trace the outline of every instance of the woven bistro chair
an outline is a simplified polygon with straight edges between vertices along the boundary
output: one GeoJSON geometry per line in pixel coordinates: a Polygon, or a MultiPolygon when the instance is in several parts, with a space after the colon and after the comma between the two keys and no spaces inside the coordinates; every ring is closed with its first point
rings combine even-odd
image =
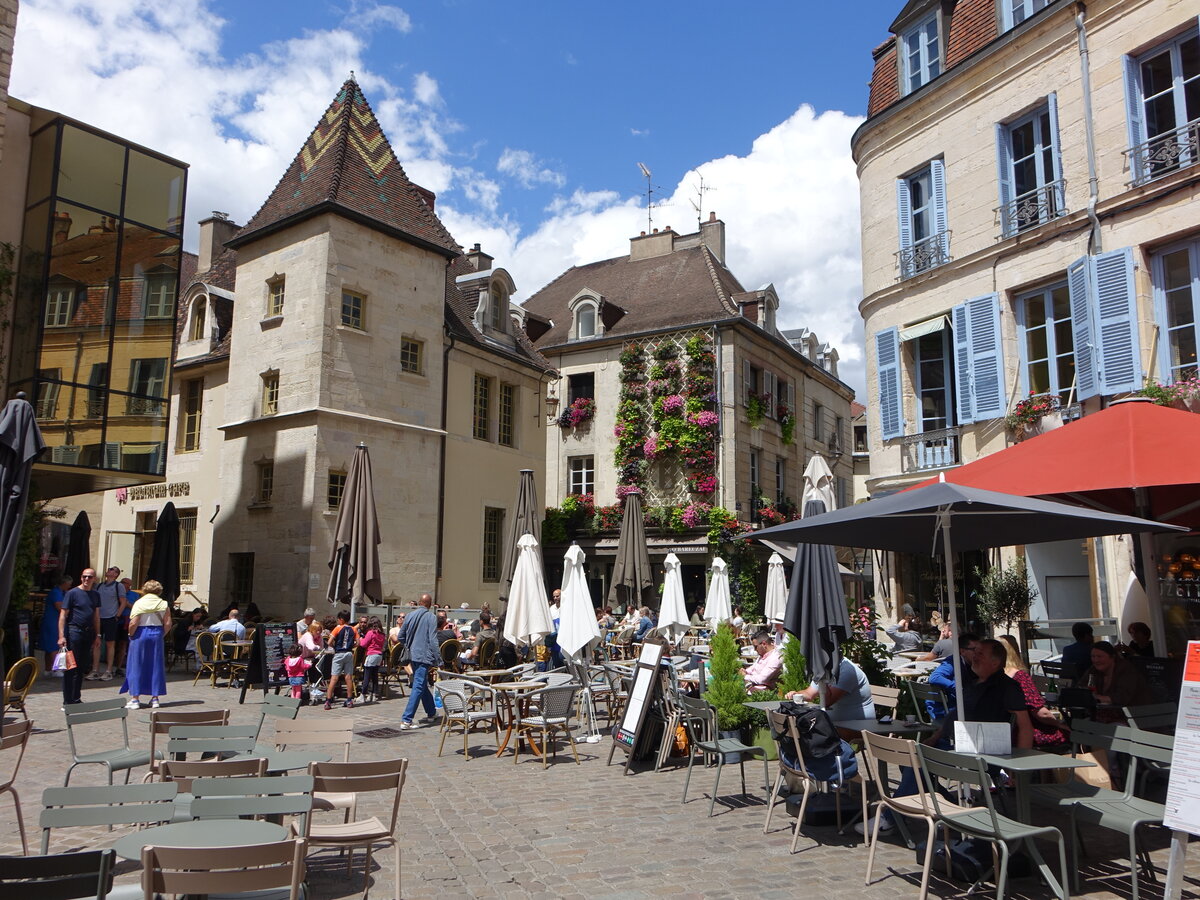
{"type": "Polygon", "coordinates": [[[541,737],[543,769],[547,767],[550,750],[549,743],[552,735],[558,732],[565,734],[578,766],[580,761],[571,730],[570,720],[575,708],[575,697],[580,688],[579,684],[564,684],[540,689],[527,694],[522,700],[531,705],[536,704],[539,711],[537,715],[521,715],[516,724],[518,732],[514,755],[514,765],[519,758],[521,736],[525,735],[531,739],[533,732],[539,732],[541,737]]]}
{"type": "Polygon", "coordinates": [[[5,700],[4,709],[19,712],[23,718],[28,718],[25,707],[25,700],[27,695],[38,677],[38,661],[33,657],[24,657],[12,665],[7,674],[4,685],[5,693],[5,700]]]}
{"type": "Polygon", "coordinates": [[[456,726],[462,729],[464,759],[471,759],[468,744],[469,731],[478,726],[487,725],[494,733],[497,746],[500,742],[499,721],[494,701],[488,709],[470,709],[470,697],[478,693],[485,697],[493,693],[489,687],[474,681],[443,679],[436,682],[435,689],[442,701],[443,719],[441,727],[442,735],[438,753],[440,758],[447,737],[456,726]]]}

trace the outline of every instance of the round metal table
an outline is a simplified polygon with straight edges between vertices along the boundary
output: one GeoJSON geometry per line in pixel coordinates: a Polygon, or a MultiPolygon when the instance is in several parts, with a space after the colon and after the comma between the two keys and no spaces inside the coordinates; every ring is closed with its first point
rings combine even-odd
{"type": "Polygon", "coordinates": [[[257,820],[227,819],[209,819],[175,823],[147,828],[122,836],[112,845],[116,855],[128,860],[140,860],[142,847],[149,846],[215,848],[270,843],[286,839],[291,832],[285,826],[257,820]]]}

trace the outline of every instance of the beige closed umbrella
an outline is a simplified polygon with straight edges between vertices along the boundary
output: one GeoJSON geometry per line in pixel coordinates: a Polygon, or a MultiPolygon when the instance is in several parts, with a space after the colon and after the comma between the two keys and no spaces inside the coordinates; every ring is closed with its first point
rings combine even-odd
{"type": "Polygon", "coordinates": [[[330,603],[336,605],[346,603],[350,605],[351,621],[355,620],[355,607],[368,601],[381,602],[382,592],[378,549],[381,539],[373,490],[373,481],[370,459],[366,445],[360,441],[349,468],[334,533],[334,541],[329,564],[331,574],[327,597],[330,603]]]}

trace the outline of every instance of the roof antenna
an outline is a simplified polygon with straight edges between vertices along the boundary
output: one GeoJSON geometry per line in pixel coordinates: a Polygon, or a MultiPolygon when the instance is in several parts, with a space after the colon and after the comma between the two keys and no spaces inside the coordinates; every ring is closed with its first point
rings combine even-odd
{"type": "Polygon", "coordinates": [[[652,220],[652,210],[654,206],[652,199],[654,191],[654,187],[651,181],[652,177],[652,173],[644,163],[638,162],[637,164],[642,174],[646,178],[647,184],[647,234],[653,233],[652,220]]]}
{"type": "Polygon", "coordinates": [[[706,185],[702,173],[696,172],[700,182],[694,190],[698,199],[689,201],[697,213],[698,227],[703,225],[703,202],[704,194],[715,189],[706,185]]]}

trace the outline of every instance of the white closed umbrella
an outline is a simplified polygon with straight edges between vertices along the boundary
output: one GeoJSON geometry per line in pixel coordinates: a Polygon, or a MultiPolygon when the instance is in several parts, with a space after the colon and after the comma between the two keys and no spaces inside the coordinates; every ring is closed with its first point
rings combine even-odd
{"type": "Polygon", "coordinates": [[[686,611],[680,560],[674,553],[669,553],[664,563],[665,573],[664,585],[659,614],[657,630],[673,643],[678,642],[688,631],[690,624],[686,611]]]}
{"type": "Polygon", "coordinates": [[[557,641],[563,652],[578,664],[586,661],[588,648],[599,641],[601,636],[594,612],[584,568],[585,554],[577,544],[573,544],[564,555],[564,572],[561,590],[560,609],[560,623],[557,641]]]}
{"type": "Polygon", "coordinates": [[[800,507],[802,512],[809,501],[818,500],[823,502],[825,510],[830,511],[837,509],[834,478],[824,458],[819,455],[814,455],[810,460],[803,474],[803,483],[800,507]]]}
{"type": "Polygon", "coordinates": [[[549,604],[547,600],[537,539],[530,534],[525,534],[518,541],[517,559],[511,588],[509,592],[504,632],[504,637],[516,644],[531,644],[540,638],[554,631],[549,604]]]}
{"type": "Polygon", "coordinates": [[[766,620],[771,623],[782,623],[785,619],[788,594],[788,587],[784,571],[784,560],[778,552],[773,552],[768,562],[764,608],[766,620]]]}
{"type": "Polygon", "coordinates": [[[706,619],[714,629],[723,622],[729,622],[732,618],[732,609],[728,570],[726,562],[718,557],[712,562],[711,576],[705,603],[705,613],[706,619]]]}

